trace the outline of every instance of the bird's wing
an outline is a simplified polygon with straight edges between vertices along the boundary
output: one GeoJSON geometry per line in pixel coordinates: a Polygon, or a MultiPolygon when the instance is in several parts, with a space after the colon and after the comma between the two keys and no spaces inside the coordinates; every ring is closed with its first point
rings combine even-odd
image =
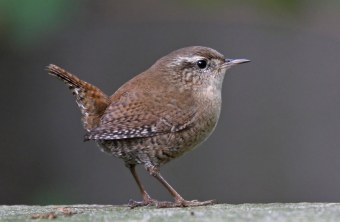
{"type": "Polygon", "coordinates": [[[110,140],[133,138],[149,137],[155,135],[176,132],[187,128],[192,125],[194,118],[197,113],[197,109],[192,99],[189,94],[183,93],[180,95],[176,94],[176,98],[156,95],[148,95],[145,93],[124,93],[118,101],[112,102],[105,112],[98,127],[91,130],[85,136],[85,140],[99,140],[97,139],[110,140]]]}

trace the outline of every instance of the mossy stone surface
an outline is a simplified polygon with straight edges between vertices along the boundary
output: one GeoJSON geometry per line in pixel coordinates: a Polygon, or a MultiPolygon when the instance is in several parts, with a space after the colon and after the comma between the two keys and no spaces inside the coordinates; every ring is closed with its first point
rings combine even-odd
{"type": "Polygon", "coordinates": [[[269,204],[241,204],[237,205],[225,204],[219,204],[211,206],[188,208],[157,209],[153,207],[146,207],[131,209],[126,206],[96,205],[75,205],[27,206],[21,205],[13,206],[0,206],[0,221],[46,221],[50,220],[57,221],[113,221],[117,222],[122,221],[164,222],[179,221],[194,222],[212,221],[216,222],[223,221],[233,222],[244,221],[274,221],[278,222],[285,221],[304,221],[308,222],[319,221],[340,221],[340,203],[271,203],[269,204]]]}

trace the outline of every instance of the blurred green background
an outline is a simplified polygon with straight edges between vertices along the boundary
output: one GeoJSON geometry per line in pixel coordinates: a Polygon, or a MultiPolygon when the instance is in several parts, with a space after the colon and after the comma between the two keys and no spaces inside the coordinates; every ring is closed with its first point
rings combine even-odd
{"type": "MultiPolygon", "coordinates": [[[[223,93],[223,107],[219,124],[214,134],[196,150],[165,165],[162,169],[165,178],[187,199],[215,199],[227,203],[280,202],[340,202],[340,196],[340,86],[340,28],[340,1],[272,0],[247,1],[225,0],[206,1],[182,0],[167,1],[147,0],[136,1],[42,0],[0,0],[0,96],[2,122],[0,126],[0,204],[62,204],[75,203],[120,204],[127,203],[129,198],[140,200],[138,189],[122,161],[101,153],[93,142],[82,143],[84,131],[79,120],[80,114],[71,94],[64,85],[48,75],[45,69],[46,65],[53,63],[61,66],[110,94],[126,81],[150,66],[158,58],[174,50],[185,46],[200,45],[214,48],[228,57],[252,59],[252,63],[232,69],[225,78],[223,93]]],[[[146,187],[154,198],[172,200],[166,191],[140,167],[139,171],[146,187]]]]}

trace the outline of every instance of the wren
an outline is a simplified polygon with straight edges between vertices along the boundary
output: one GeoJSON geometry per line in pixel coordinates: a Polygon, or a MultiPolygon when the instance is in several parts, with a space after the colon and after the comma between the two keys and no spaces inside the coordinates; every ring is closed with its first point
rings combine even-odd
{"type": "Polygon", "coordinates": [[[215,200],[201,201],[194,200],[190,201],[186,200],[160,175],[160,167],[171,160],[178,157],[191,150],[208,138],[213,131],[219,119],[221,108],[221,92],[223,79],[227,70],[234,65],[250,62],[246,59],[227,59],[214,49],[200,46],[194,46],[176,50],[156,61],[151,67],[122,85],[112,96],[108,96],[96,87],[82,80],[61,68],[52,64],[47,67],[49,74],[57,77],[65,82],[73,93],[82,114],[82,121],[86,132],[84,140],[93,140],[100,146],[102,150],[116,157],[122,159],[131,172],[141,192],[143,200],[139,202],[131,200],[129,202],[130,207],[153,205],[160,208],[167,207],[179,207],[200,206],[214,204],[215,200]],[[160,201],[151,198],[140,181],[135,169],[136,164],[142,164],[148,172],[164,186],[174,198],[174,202],[160,201]]]}

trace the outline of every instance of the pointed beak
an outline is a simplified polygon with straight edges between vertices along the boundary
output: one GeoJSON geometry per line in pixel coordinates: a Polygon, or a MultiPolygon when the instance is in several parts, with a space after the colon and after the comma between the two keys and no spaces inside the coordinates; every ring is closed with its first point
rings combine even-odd
{"type": "Polygon", "coordinates": [[[250,60],[246,59],[225,59],[225,63],[229,65],[233,65],[245,63],[250,62],[250,60]]]}

